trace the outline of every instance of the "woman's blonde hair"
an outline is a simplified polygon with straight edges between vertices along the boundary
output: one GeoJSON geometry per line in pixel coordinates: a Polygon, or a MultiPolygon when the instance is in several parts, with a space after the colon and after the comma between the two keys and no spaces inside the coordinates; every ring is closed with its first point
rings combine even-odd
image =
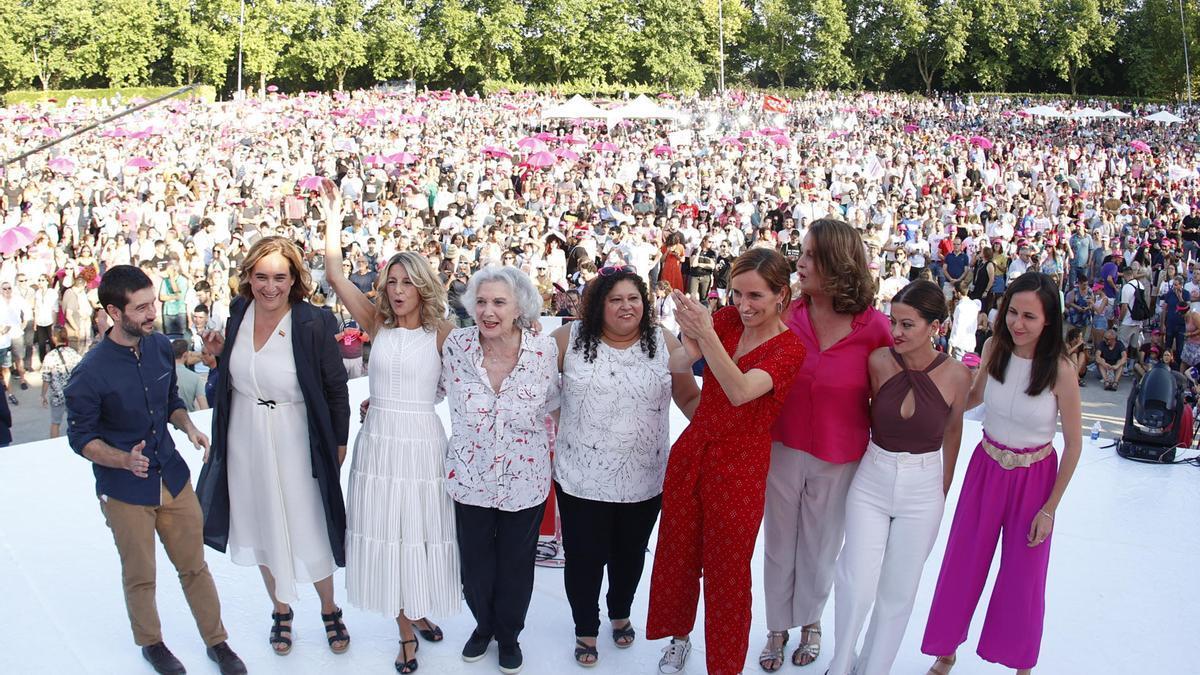
{"type": "Polygon", "coordinates": [[[377,280],[377,299],[375,303],[377,318],[381,325],[393,329],[396,325],[396,319],[387,290],[387,280],[393,266],[400,265],[405,271],[421,298],[420,316],[422,326],[427,330],[433,330],[445,316],[447,300],[447,291],[425,257],[412,251],[404,251],[395,254],[388,261],[377,280]]]}
{"type": "Polygon", "coordinates": [[[267,255],[278,253],[287,261],[293,277],[293,283],[289,293],[289,305],[308,300],[314,288],[311,275],[304,263],[303,254],[296,243],[284,237],[271,236],[259,239],[251,246],[238,270],[238,294],[249,300],[253,299],[250,278],[256,265],[267,255]]]}
{"type": "Polygon", "coordinates": [[[839,314],[858,314],[871,306],[876,290],[875,282],[869,270],[863,241],[858,231],[845,222],[834,219],[818,219],[811,224],[809,231],[814,246],[813,259],[823,280],[823,290],[831,298],[833,309],[839,314]]]}

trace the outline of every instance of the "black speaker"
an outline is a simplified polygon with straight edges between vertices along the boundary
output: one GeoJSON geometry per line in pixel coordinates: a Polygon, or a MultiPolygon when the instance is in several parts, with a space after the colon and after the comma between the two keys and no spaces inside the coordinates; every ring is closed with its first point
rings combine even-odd
{"type": "Polygon", "coordinates": [[[1174,463],[1176,455],[1176,448],[1133,443],[1122,439],[1117,443],[1116,450],[1121,457],[1135,461],[1150,463],[1174,463]]]}

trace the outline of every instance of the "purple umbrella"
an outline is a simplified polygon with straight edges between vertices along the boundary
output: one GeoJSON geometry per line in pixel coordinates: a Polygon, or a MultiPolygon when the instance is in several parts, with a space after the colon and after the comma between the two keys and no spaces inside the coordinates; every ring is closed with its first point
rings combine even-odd
{"type": "Polygon", "coordinates": [[[404,152],[400,152],[392,155],[389,155],[385,158],[388,162],[403,165],[411,164],[417,161],[418,157],[410,153],[404,152]]]}
{"type": "Polygon", "coordinates": [[[27,247],[35,238],[33,233],[25,227],[21,226],[15,226],[0,233],[0,253],[9,254],[27,247]]]}
{"type": "Polygon", "coordinates": [[[970,144],[986,150],[992,149],[994,146],[993,142],[988,138],[981,136],[972,136],[969,140],[970,144]]]}
{"type": "Polygon", "coordinates": [[[1129,143],[1129,147],[1134,150],[1140,152],[1150,152],[1151,150],[1150,146],[1146,142],[1139,140],[1135,140],[1129,143]]]}
{"type": "Polygon", "coordinates": [[[906,124],[903,129],[905,133],[914,133],[919,130],[919,126],[915,124],[906,124]]]}

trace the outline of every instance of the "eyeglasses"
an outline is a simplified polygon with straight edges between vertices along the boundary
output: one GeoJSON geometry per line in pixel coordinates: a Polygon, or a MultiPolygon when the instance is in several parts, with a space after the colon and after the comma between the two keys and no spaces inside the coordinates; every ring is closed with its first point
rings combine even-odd
{"type": "Polygon", "coordinates": [[[623,273],[632,274],[636,274],[636,269],[630,265],[624,265],[622,266],[606,266],[601,268],[598,272],[599,275],[605,277],[623,273]]]}

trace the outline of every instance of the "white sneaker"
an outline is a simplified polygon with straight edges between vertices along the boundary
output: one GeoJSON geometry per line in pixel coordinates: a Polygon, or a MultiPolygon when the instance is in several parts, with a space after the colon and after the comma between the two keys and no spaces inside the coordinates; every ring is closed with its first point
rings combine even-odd
{"type": "Polygon", "coordinates": [[[670,644],[663,649],[664,655],[660,660],[658,668],[659,672],[667,675],[680,672],[683,668],[690,651],[691,647],[689,639],[679,640],[672,638],[670,644]]]}

